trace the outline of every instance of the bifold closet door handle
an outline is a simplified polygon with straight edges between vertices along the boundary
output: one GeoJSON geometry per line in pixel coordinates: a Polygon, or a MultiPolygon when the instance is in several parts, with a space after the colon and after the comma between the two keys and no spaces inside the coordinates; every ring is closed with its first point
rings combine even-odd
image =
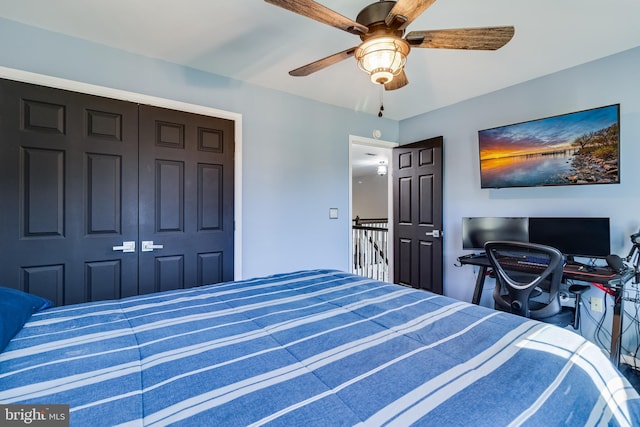
{"type": "Polygon", "coordinates": [[[121,246],[113,246],[112,250],[115,251],[121,251],[125,253],[128,253],[135,252],[135,241],[124,241],[121,246]]]}
{"type": "Polygon", "coordinates": [[[141,244],[141,251],[143,252],[147,252],[152,251],[156,249],[163,249],[163,245],[155,245],[153,241],[142,241],[141,244]]]}

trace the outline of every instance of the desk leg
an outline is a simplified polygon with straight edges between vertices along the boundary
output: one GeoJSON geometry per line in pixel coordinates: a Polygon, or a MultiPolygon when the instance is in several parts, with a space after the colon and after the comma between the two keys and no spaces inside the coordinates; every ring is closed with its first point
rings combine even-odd
{"type": "Polygon", "coordinates": [[[484,285],[487,268],[486,266],[480,266],[476,281],[474,292],[472,300],[472,303],[478,305],[480,302],[484,285]]]}
{"type": "Polygon", "coordinates": [[[622,335],[622,306],[621,289],[616,288],[613,296],[614,300],[614,309],[612,323],[611,342],[610,359],[615,366],[618,367],[620,359],[622,335]]]}

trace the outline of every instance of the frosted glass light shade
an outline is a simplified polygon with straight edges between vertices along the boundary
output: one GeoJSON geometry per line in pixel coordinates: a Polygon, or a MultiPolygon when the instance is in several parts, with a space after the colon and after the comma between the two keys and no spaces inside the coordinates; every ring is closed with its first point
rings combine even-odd
{"type": "Polygon", "coordinates": [[[370,75],[372,82],[378,84],[386,84],[393,80],[393,77],[401,72],[406,61],[406,57],[409,51],[409,46],[407,42],[397,37],[384,36],[369,39],[361,44],[356,50],[355,54],[359,67],[370,75]]]}

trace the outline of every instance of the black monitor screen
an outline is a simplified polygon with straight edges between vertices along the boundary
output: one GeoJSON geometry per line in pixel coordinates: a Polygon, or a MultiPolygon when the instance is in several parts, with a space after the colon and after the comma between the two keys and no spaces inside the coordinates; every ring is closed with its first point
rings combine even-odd
{"type": "Polygon", "coordinates": [[[610,254],[610,229],[609,218],[533,218],[529,219],[529,242],[542,244],[554,247],[566,255],[588,257],[605,257],[610,254]]]}
{"type": "Polygon", "coordinates": [[[479,249],[483,250],[485,242],[493,240],[519,241],[524,242],[528,242],[528,218],[524,217],[464,217],[462,223],[463,249],[469,249],[474,250],[479,249]]]}

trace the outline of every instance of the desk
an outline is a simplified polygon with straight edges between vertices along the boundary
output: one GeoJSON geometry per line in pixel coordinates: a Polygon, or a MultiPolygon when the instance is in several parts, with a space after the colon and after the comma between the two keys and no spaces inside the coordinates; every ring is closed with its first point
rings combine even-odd
{"type": "MultiPolygon", "coordinates": [[[[610,357],[611,361],[617,366],[619,365],[619,358],[621,349],[622,319],[622,292],[625,280],[621,280],[620,276],[610,268],[606,267],[598,267],[587,270],[583,266],[572,264],[568,264],[563,267],[563,281],[572,280],[595,283],[599,283],[613,291],[614,306],[612,323],[610,357]]],[[[490,262],[485,253],[460,256],[457,261],[462,265],[470,265],[480,267],[476,280],[472,303],[479,304],[483,289],[487,271],[491,266],[490,262]]]]}

